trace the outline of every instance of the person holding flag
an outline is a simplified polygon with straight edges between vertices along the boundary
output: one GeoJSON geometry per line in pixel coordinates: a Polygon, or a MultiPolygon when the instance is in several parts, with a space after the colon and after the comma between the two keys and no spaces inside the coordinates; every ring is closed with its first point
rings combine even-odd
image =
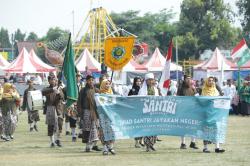
{"type": "Polygon", "coordinates": [[[55,147],[55,144],[59,147],[63,146],[62,145],[60,139],[60,134],[62,129],[63,121],[63,111],[60,106],[61,105],[60,101],[64,99],[64,95],[62,89],[62,87],[58,87],[57,84],[57,79],[54,74],[50,74],[48,77],[49,85],[49,87],[44,88],[42,91],[43,96],[47,97],[46,98],[45,107],[44,113],[46,114],[46,123],[48,126],[48,136],[50,137],[51,145],[50,143],[51,148],[55,147]]]}
{"type": "Polygon", "coordinates": [[[74,51],[72,47],[71,36],[71,34],[69,34],[69,38],[65,54],[62,71],[61,80],[63,80],[65,82],[66,86],[65,91],[66,89],[66,110],[67,114],[75,118],[71,118],[71,126],[70,126],[72,130],[72,141],[75,142],[76,140],[76,135],[75,130],[76,126],[75,125],[76,121],[77,107],[76,108],[77,104],[79,90],[78,89],[76,75],[77,77],[77,72],[74,60],[74,51]]]}

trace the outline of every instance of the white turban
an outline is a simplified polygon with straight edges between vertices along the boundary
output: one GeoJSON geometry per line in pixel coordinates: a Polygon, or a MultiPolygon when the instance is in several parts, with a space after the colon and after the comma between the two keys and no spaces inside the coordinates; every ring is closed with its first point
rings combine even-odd
{"type": "Polygon", "coordinates": [[[154,79],[154,74],[152,73],[147,73],[145,76],[145,80],[152,79],[154,79]]]}
{"type": "MultiPolygon", "coordinates": [[[[147,85],[146,80],[150,79],[154,79],[154,74],[152,73],[147,73],[145,76],[145,78],[142,86],[140,90],[139,91],[138,95],[144,96],[148,95],[147,85]]],[[[155,96],[158,96],[159,95],[158,92],[157,88],[155,88],[155,92],[156,92],[155,96]]]]}

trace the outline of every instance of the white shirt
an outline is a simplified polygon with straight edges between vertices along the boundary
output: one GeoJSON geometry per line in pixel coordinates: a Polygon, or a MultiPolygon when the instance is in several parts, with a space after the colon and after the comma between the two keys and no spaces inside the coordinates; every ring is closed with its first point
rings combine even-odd
{"type": "Polygon", "coordinates": [[[25,82],[26,84],[29,79],[30,81],[31,76],[29,75],[25,75],[25,82]]]}
{"type": "Polygon", "coordinates": [[[39,75],[35,77],[33,82],[35,83],[33,84],[42,85],[42,80],[40,76],[39,75]]]}
{"type": "Polygon", "coordinates": [[[231,100],[236,94],[236,87],[233,85],[232,84],[229,88],[228,84],[224,89],[224,96],[226,96],[230,97],[231,100]]]}

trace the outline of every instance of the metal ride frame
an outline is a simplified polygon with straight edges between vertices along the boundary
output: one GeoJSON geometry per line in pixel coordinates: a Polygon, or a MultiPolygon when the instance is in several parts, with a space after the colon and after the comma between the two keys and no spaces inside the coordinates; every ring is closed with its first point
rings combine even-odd
{"type": "Polygon", "coordinates": [[[105,9],[101,7],[97,8],[94,8],[88,12],[87,16],[84,21],[80,29],[75,38],[74,45],[75,52],[77,57],[81,52],[82,52],[84,48],[88,48],[88,49],[98,62],[102,63],[104,58],[104,42],[106,37],[109,36],[119,36],[119,33],[117,28],[110,17],[105,9]],[[89,25],[88,25],[86,33],[81,37],[79,41],[75,41],[79,36],[87,22],[88,21],[89,21],[89,25]]]}

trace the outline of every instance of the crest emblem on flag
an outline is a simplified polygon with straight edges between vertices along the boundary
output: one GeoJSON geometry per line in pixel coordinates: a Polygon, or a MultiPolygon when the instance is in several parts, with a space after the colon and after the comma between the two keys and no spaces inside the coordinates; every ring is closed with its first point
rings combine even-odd
{"type": "Polygon", "coordinates": [[[124,47],[118,46],[119,47],[115,47],[112,51],[112,55],[115,59],[119,60],[120,59],[125,55],[125,51],[124,47]]]}

